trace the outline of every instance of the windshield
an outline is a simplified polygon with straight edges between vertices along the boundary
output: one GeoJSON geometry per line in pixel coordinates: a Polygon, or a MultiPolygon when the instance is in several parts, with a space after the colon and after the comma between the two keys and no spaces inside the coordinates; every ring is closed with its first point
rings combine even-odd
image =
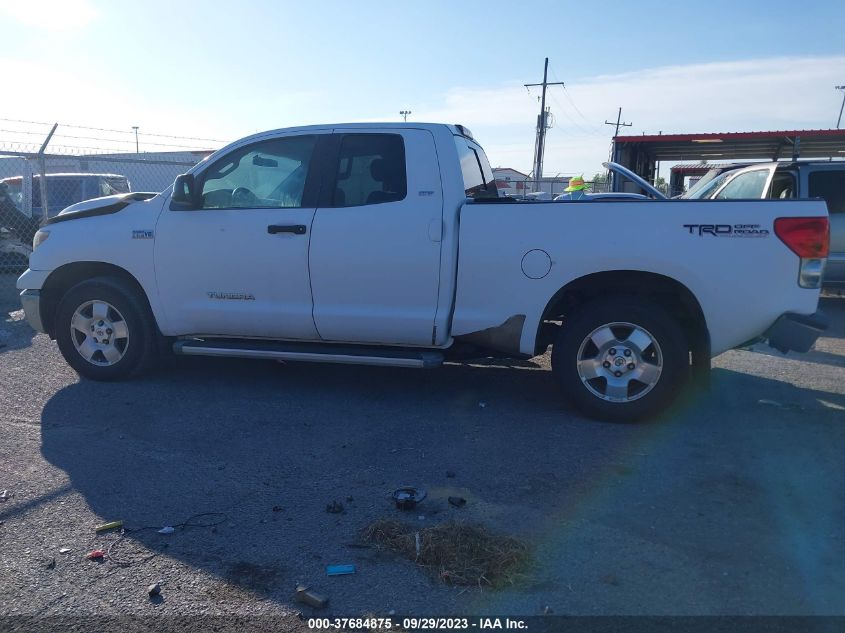
{"type": "Polygon", "coordinates": [[[770,173],[768,169],[759,169],[742,173],[733,178],[729,183],[714,196],[715,199],[757,199],[762,198],[770,173]]]}
{"type": "Polygon", "coordinates": [[[720,172],[719,169],[711,169],[700,178],[690,188],[690,189],[678,197],[683,198],[687,198],[704,187],[714,179],[724,172],[720,172]]]}
{"type": "Polygon", "coordinates": [[[709,180],[702,182],[700,181],[687,192],[681,196],[682,199],[709,199],[713,194],[717,190],[729,179],[740,170],[732,170],[721,174],[709,180]]]}

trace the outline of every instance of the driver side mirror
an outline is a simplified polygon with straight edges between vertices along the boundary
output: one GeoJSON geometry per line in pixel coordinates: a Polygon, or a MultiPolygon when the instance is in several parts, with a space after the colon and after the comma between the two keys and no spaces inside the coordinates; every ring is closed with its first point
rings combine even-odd
{"type": "Polygon", "coordinates": [[[195,180],[193,174],[182,174],[177,177],[174,184],[171,198],[170,209],[175,211],[190,210],[196,209],[200,207],[195,188],[195,180]]]}

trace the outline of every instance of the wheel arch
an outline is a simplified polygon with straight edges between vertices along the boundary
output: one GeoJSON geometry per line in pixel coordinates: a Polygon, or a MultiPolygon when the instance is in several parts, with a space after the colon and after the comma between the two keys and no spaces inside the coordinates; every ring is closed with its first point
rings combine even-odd
{"type": "Polygon", "coordinates": [[[554,322],[566,319],[566,314],[594,298],[616,294],[635,295],[655,300],[678,320],[688,339],[694,368],[702,371],[710,368],[710,337],[705,316],[698,300],[689,288],[675,279],[656,273],[634,270],[615,270],[589,274],[571,281],[557,291],[549,300],[542,314],[536,336],[537,353],[543,353],[553,339],[557,326],[554,322]]]}
{"type": "Polygon", "coordinates": [[[143,300],[155,320],[155,316],[146,292],[135,276],[122,267],[109,263],[94,261],[82,261],[69,263],[59,267],[48,276],[41,289],[41,301],[40,306],[42,321],[47,332],[51,338],[55,338],[55,321],[56,313],[59,303],[66,292],[74,286],[86,280],[98,277],[110,277],[122,280],[135,290],[143,300]]]}

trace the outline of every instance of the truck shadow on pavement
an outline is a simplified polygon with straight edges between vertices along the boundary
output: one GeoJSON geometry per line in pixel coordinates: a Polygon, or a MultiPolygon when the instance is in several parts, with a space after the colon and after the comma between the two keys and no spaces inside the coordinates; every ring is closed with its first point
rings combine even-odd
{"type": "Polygon", "coordinates": [[[329,612],[351,614],[394,607],[418,612],[534,612],[545,603],[575,612],[743,612],[743,604],[759,613],[825,609],[806,595],[808,585],[826,600],[845,591],[845,554],[828,546],[831,533],[843,537],[843,478],[841,456],[845,443],[843,412],[845,397],[722,369],[714,371],[712,391],[650,423],[635,425],[604,424],[578,417],[561,403],[547,370],[453,365],[434,372],[181,358],[148,379],[107,385],[84,381],[62,389],[44,406],[41,424],[43,457],[69,475],[70,484],[100,521],[123,520],[128,527],[176,525],[196,513],[226,513],[217,527],[184,529],[166,537],[153,530],[129,532],[120,546],[151,551],[158,557],[134,563],[120,573],[169,581],[168,605],[181,603],[169,561],[176,561],[265,599],[287,605],[295,585],[303,581],[332,594],[329,612]],[[459,593],[428,579],[420,570],[354,546],[360,529],[376,518],[397,516],[386,495],[400,484],[429,488],[430,496],[408,520],[424,523],[459,517],[525,538],[538,552],[529,584],[497,593],[459,593]],[[355,577],[326,579],[325,564],[357,563],[355,577]],[[469,501],[462,511],[448,506],[444,497],[456,490],[469,501]],[[326,506],[335,500],[344,506],[342,514],[327,513],[326,506]],[[787,546],[798,537],[802,560],[787,546]],[[762,398],[796,406],[761,406],[762,398]],[[758,574],[758,582],[739,582],[748,573],[758,574]],[[621,579],[615,584],[599,580],[610,574],[621,579]],[[804,575],[790,581],[796,563],[804,575]],[[573,595],[566,583],[587,589],[573,595]],[[731,570],[731,578],[721,577],[721,565],[731,570]]]}

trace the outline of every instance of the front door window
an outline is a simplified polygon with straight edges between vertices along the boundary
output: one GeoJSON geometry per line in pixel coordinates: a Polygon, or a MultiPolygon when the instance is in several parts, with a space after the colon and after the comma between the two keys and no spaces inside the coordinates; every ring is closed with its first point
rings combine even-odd
{"type": "Polygon", "coordinates": [[[310,162],[317,137],[312,135],[291,137],[262,142],[237,150],[220,160],[206,172],[202,190],[202,209],[258,208],[297,208],[301,206],[310,162]]]}

